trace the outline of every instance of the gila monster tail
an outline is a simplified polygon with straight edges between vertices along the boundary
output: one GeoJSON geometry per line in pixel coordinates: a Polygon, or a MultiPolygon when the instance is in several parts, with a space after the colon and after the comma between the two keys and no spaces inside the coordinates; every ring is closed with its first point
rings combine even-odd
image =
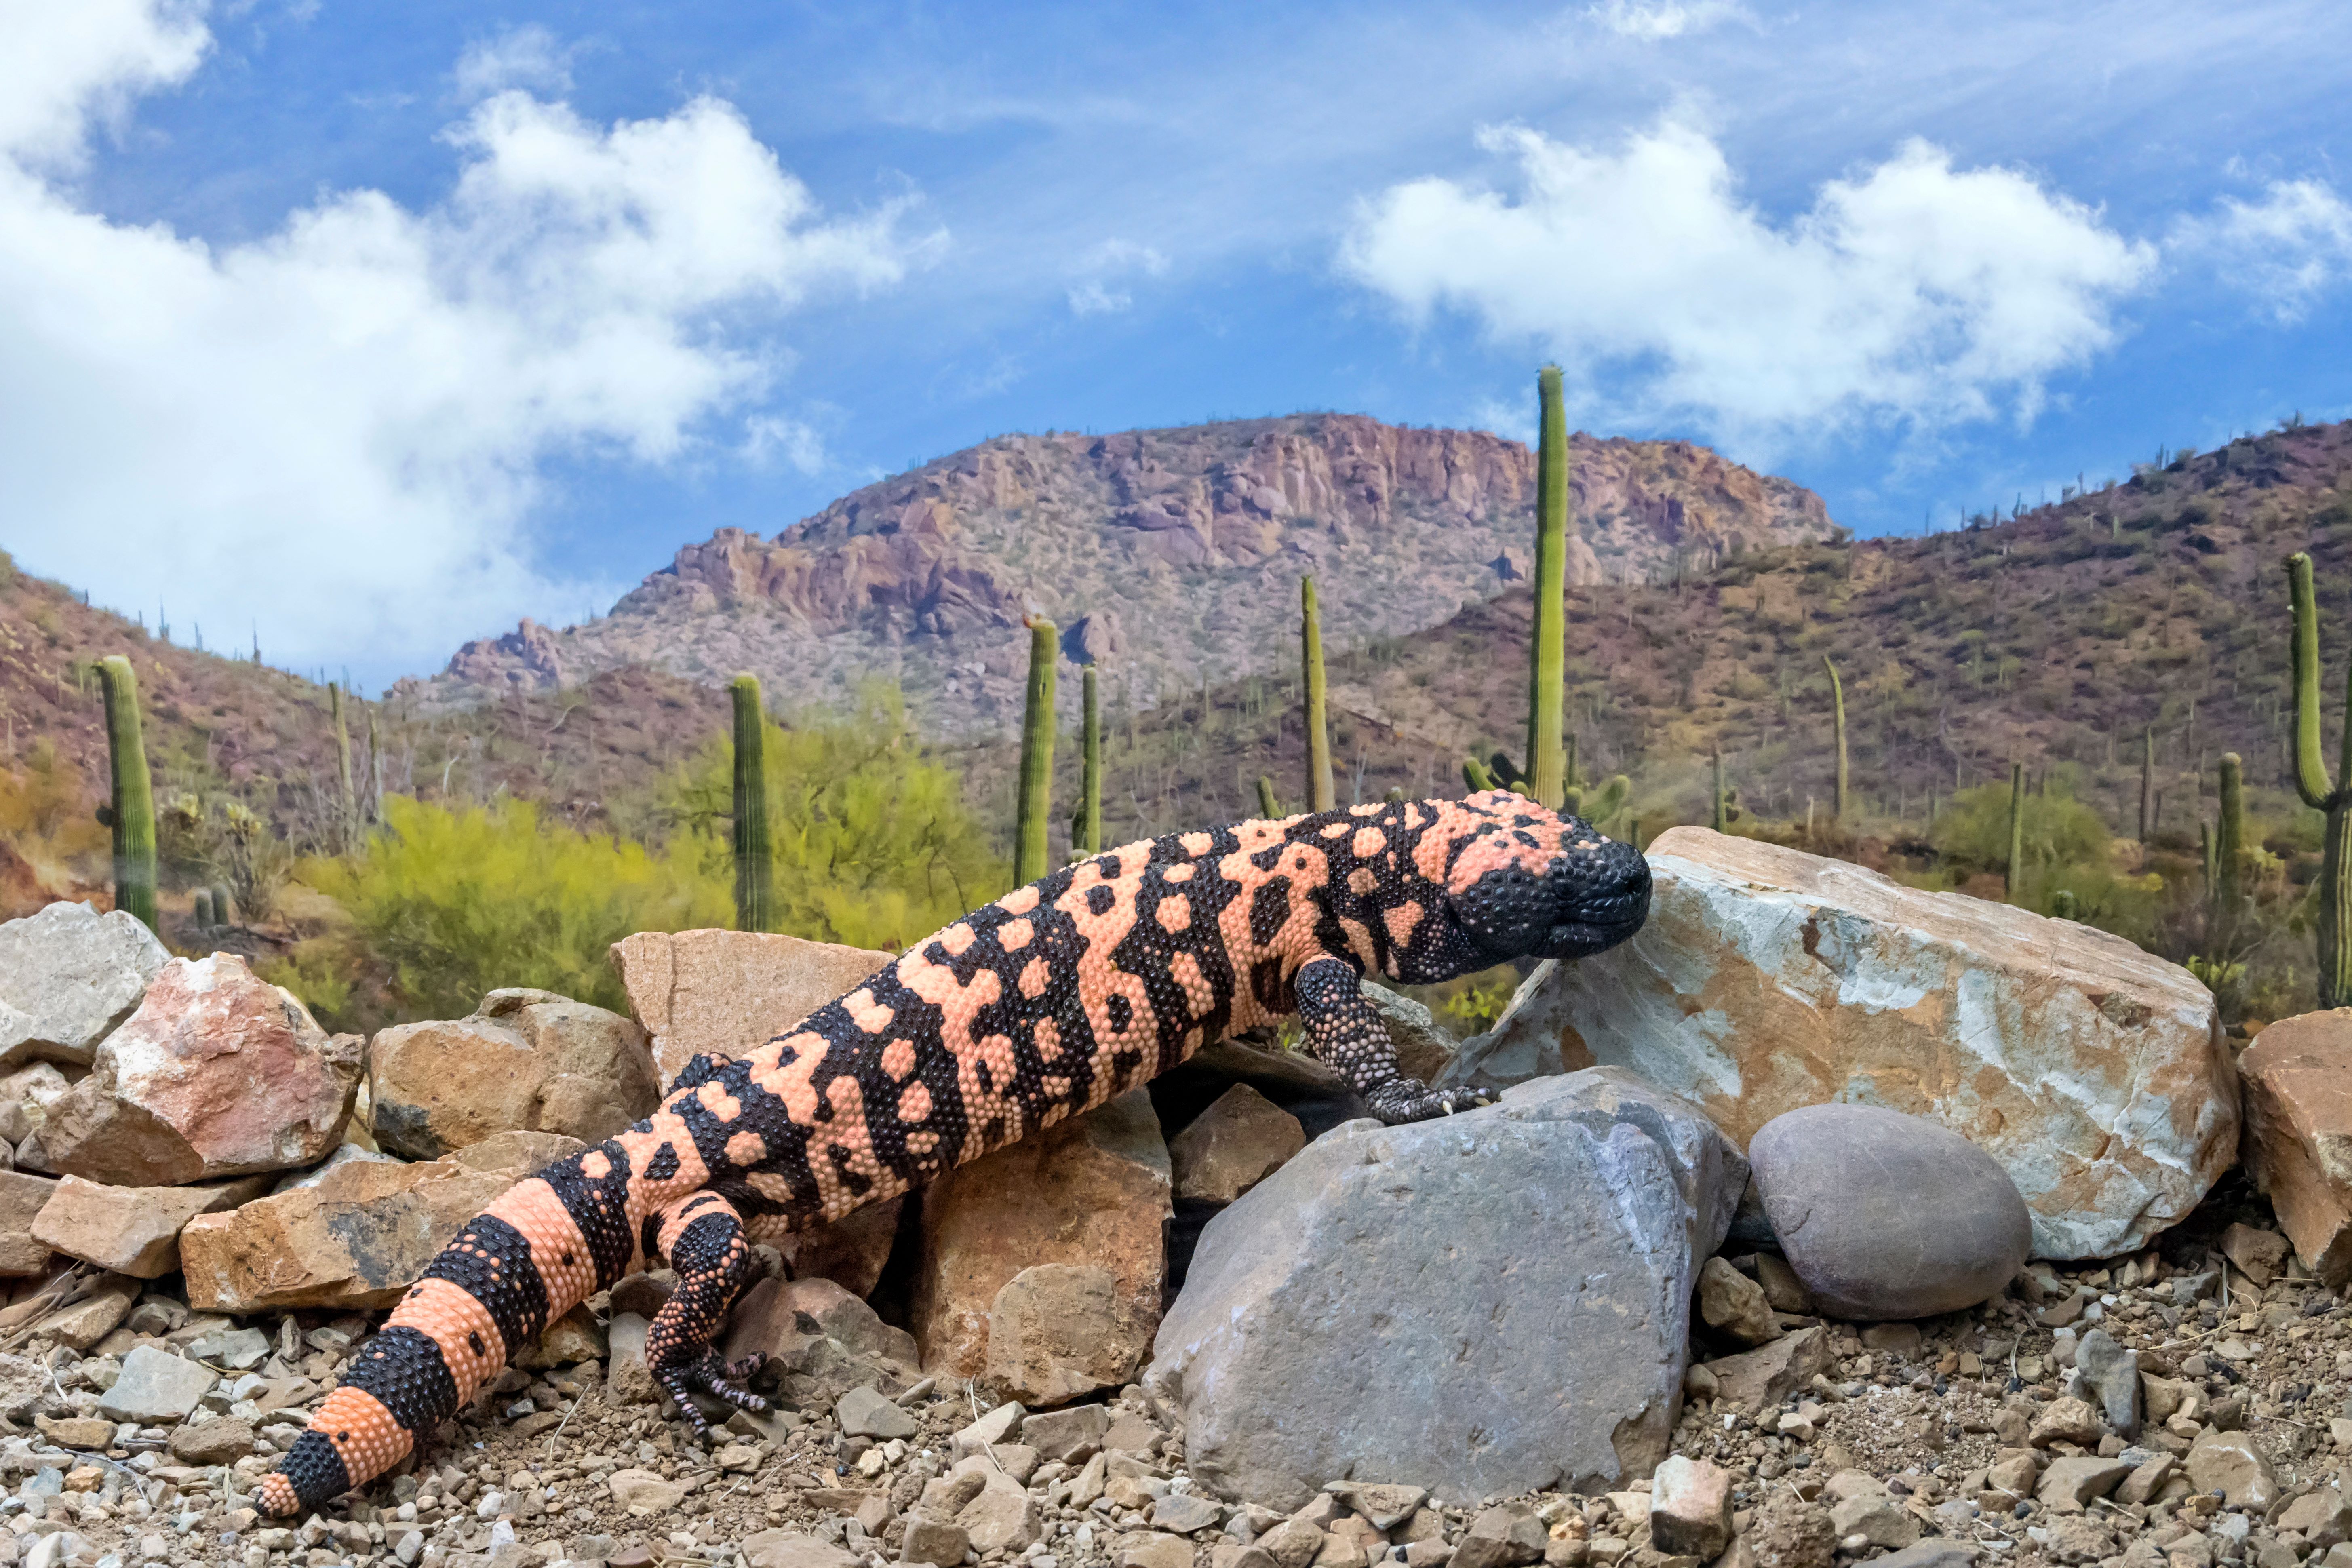
{"type": "Polygon", "coordinates": [[[625,1135],[558,1163],[510,1189],[465,1226],[398,1303],[382,1331],[355,1356],[279,1465],[259,1485],[257,1501],[268,1513],[281,1516],[318,1507],[393,1468],[432,1429],[453,1415],[541,1333],[548,1322],[628,1271],[641,1251],[627,1198],[625,1135]]]}

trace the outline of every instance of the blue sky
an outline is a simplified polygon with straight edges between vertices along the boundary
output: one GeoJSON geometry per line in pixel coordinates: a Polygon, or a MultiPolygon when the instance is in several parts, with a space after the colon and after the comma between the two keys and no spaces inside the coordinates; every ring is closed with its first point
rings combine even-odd
{"type": "Polygon", "coordinates": [[[1540,360],[1569,368],[1578,423],[1599,433],[1693,437],[1816,488],[1840,521],[1874,533],[2121,471],[2157,447],[2352,411],[2352,221],[2339,93],[2352,58],[2352,8],[2337,4],[1777,5],[1762,0],[1601,0],[1562,6],[489,5],[1,1],[0,213],[0,542],[28,566],[187,628],[383,684],[518,617],[575,620],[719,525],[772,532],[866,479],[1010,429],[1121,428],[1321,407],[1525,434],[1540,360]]]}

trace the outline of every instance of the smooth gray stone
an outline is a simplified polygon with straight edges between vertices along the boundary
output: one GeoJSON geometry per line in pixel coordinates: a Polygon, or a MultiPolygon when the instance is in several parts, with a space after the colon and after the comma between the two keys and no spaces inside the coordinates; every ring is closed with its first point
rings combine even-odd
{"type": "Polygon", "coordinates": [[[101,1398],[97,1413],[103,1418],[120,1423],[133,1421],[145,1425],[177,1423],[190,1415],[216,1381],[216,1374],[206,1366],[147,1344],[134,1347],[123,1360],[121,1374],[101,1398]]]}
{"type": "Polygon", "coordinates": [[[148,984],[171,956],[152,932],[131,914],[119,910],[99,914],[90,904],[58,901],[26,917],[0,924],[0,1071],[8,1071],[40,1058],[89,1066],[101,1039],[137,1006],[148,984]]]}

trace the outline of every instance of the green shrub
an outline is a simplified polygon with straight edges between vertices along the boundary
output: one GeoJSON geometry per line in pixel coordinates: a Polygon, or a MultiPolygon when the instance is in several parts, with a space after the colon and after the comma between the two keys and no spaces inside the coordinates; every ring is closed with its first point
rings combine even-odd
{"type": "MultiPolygon", "coordinates": [[[[2028,867],[2106,867],[2112,834],[2096,809],[2065,793],[2054,783],[2045,793],[2029,794],[2024,799],[2023,849],[2028,867]]],[[[1954,794],[1932,831],[1932,841],[1945,861],[1970,870],[2001,870],[2008,860],[2010,786],[2003,783],[1975,786],[1954,794]]]]}
{"type": "MultiPolygon", "coordinates": [[[[388,972],[389,988],[399,1014],[411,1017],[457,1017],[469,1014],[486,991],[500,987],[539,987],[623,1012],[627,1003],[606,953],[610,944],[635,931],[727,925],[731,910],[727,882],[693,864],[651,854],[641,845],[543,821],[536,806],[518,800],[457,811],[399,796],[385,797],[385,826],[348,858],[310,863],[304,879],[340,902],[352,920],[354,942],[388,972]]],[[[307,1000],[335,1013],[341,1005],[289,984],[307,1000]]]]}

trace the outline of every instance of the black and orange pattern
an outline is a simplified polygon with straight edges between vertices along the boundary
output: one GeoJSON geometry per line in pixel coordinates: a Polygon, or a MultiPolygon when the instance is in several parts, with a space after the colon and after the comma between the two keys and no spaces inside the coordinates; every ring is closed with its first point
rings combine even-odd
{"type": "Polygon", "coordinates": [[[1358,989],[1363,975],[1428,984],[1522,956],[1580,956],[1622,942],[1646,915],[1649,872],[1637,852],[1506,791],[1462,800],[1391,803],[1197,831],[1128,845],[1079,860],[961,919],[747,1058],[691,1061],[656,1113],[614,1139],[520,1184],[464,1229],[356,1360],[260,1493],[273,1514],[316,1505],[388,1469],[572,1306],[656,1258],[668,1258],[679,1283],[647,1334],[647,1363],[692,1426],[704,1425],[688,1395],[706,1391],[755,1411],[764,1403],[741,1384],[757,1368],[722,1365],[711,1345],[751,1267],[751,1243],[845,1215],[1108,1100],[1181,1063],[1207,1042],[1297,1012],[1310,1045],[1391,1122],[1444,1114],[1478,1101],[1471,1090],[1435,1091],[1400,1074],[1381,1017],[1358,989]]]}

